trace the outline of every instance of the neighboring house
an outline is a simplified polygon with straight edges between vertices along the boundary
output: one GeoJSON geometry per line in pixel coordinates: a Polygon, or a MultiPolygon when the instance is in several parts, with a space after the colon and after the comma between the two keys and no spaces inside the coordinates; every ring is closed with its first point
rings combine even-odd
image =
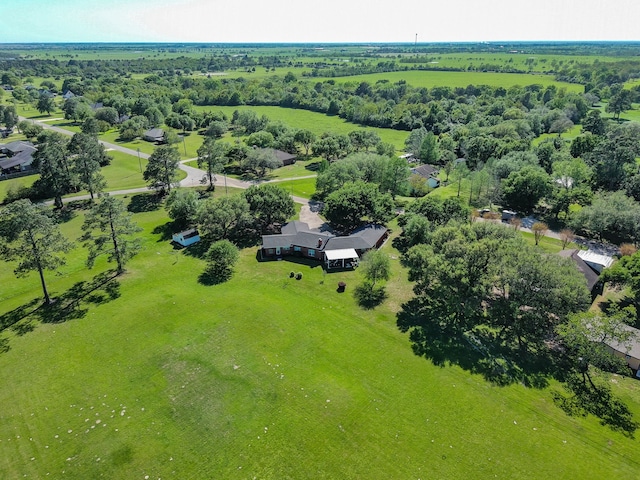
{"type": "Polygon", "coordinates": [[[430,188],[436,188],[440,186],[440,181],[437,177],[439,173],[438,169],[432,165],[425,164],[418,167],[412,168],[411,169],[412,174],[418,175],[426,179],[428,184],[430,188]]]}
{"type": "Polygon", "coordinates": [[[612,353],[617,356],[625,360],[628,366],[633,370],[635,375],[640,378],[640,330],[637,329],[630,326],[624,326],[624,329],[631,332],[634,336],[627,342],[621,343],[614,341],[609,341],[605,342],[612,353]]]}
{"type": "Polygon", "coordinates": [[[324,262],[328,269],[337,268],[354,268],[357,264],[359,257],[368,250],[380,247],[388,236],[386,227],[379,225],[366,225],[356,230],[347,236],[339,236],[310,229],[306,223],[298,221],[293,221],[282,226],[281,234],[275,235],[264,235],[262,239],[261,258],[281,258],[285,256],[297,256],[309,258],[324,262]]]}
{"type": "Polygon", "coordinates": [[[130,119],[129,115],[124,114],[119,116],[117,124],[121,124],[130,119]]]}
{"type": "Polygon", "coordinates": [[[277,158],[282,161],[283,166],[291,165],[295,163],[297,158],[296,155],[294,155],[284,151],[275,149],[274,153],[277,158]]]}
{"type": "Polygon", "coordinates": [[[95,111],[104,107],[104,105],[102,102],[98,102],[90,105],[91,109],[95,111]]]}
{"type": "Polygon", "coordinates": [[[172,240],[182,246],[186,247],[200,241],[200,237],[198,231],[194,229],[188,229],[190,230],[183,231],[172,235],[172,240]]]}
{"type": "Polygon", "coordinates": [[[155,128],[153,129],[147,130],[143,135],[143,139],[147,141],[152,142],[160,143],[164,142],[164,130],[163,130],[159,128],[155,128]]]}
{"type": "Polygon", "coordinates": [[[37,150],[31,142],[21,141],[16,141],[4,145],[0,145],[0,173],[5,174],[11,174],[26,171],[32,169],[33,155],[37,150]]]}
{"type": "Polygon", "coordinates": [[[399,158],[404,159],[409,163],[414,163],[418,161],[418,160],[413,153],[406,153],[404,154],[399,156],[399,158]]]}
{"type": "Polygon", "coordinates": [[[580,257],[578,249],[567,249],[557,253],[564,258],[570,258],[585,278],[587,287],[591,294],[592,301],[603,292],[603,282],[600,281],[598,272],[592,268],[580,257]]]}
{"type": "Polygon", "coordinates": [[[65,101],[66,100],[70,99],[76,96],[72,91],[68,90],[67,91],[63,93],[62,97],[65,101]]]}
{"type": "Polygon", "coordinates": [[[6,138],[12,134],[14,133],[14,129],[12,128],[0,128],[0,138],[6,138]]]}
{"type": "Polygon", "coordinates": [[[613,258],[609,256],[600,254],[592,250],[581,250],[577,253],[583,261],[598,273],[601,273],[603,269],[611,266],[613,262],[613,258]]]}

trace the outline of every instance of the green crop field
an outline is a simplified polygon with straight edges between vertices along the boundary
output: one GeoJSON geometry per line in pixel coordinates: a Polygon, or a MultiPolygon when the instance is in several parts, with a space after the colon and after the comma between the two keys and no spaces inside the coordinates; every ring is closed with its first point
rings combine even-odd
{"type": "MultiPolygon", "coordinates": [[[[412,353],[408,338],[396,329],[394,312],[412,293],[390,243],[382,249],[391,256],[394,275],[388,286],[394,300],[374,310],[360,310],[349,293],[360,280],[360,272],[324,274],[321,268],[301,263],[256,261],[256,248],[244,249],[235,277],[224,285],[204,286],[197,281],[204,262],[185,251],[174,250],[163,234],[167,218],[162,210],[134,214],[143,229],[143,250],[110,288],[100,288],[68,310],[70,318],[59,323],[31,323],[35,329],[5,330],[0,363],[3,378],[0,401],[0,478],[130,479],[135,478],[448,478],[557,479],[635,477],[640,466],[637,460],[638,441],[603,427],[593,418],[570,418],[553,404],[551,394],[559,385],[534,390],[518,384],[500,388],[457,366],[435,366],[412,353]],[[347,293],[336,293],[337,281],[347,282],[347,293]],[[303,272],[302,280],[289,279],[289,271],[303,272]]],[[[40,294],[37,275],[15,280],[10,263],[0,263],[0,319],[21,306],[34,309],[40,294]]],[[[52,293],[60,297],[78,282],[87,282],[108,267],[101,261],[92,272],[84,269],[85,250],[77,245],[59,276],[47,275],[52,293]]],[[[640,386],[632,379],[616,377],[614,388],[639,415],[640,386]]],[[[79,237],[82,211],[61,226],[70,239],[79,237]]]]}

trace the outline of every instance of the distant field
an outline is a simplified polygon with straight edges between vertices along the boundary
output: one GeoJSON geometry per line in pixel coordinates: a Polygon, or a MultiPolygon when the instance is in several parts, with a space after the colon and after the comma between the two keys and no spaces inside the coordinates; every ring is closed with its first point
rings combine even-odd
{"type": "Polygon", "coordinates": [[[239,106],[235,107],[219,106],[207,106],[205,107],[195,107],[198,111],[222,111],[230,118],[235,110],[253,110],[259,115],[266,115],[271,120],[278,120],[282,121],[289,126],[298,129],[308,129],[319,135],[326,132],[333,132],[341,134],[346,134],[354,130],[365,128],[377,132],[383,142],[394,144],[399,151],[404,148],[404,142],[409,133],[397,130],[369,127],[362,127],[358,125],[350,123],[336,116],[329,116],[319,113],[305,110],[293,109],[269,106],[239,106]]]}
{"type": "Polygon", "coordinates": [[[405,72],[394,72],[351,76],[347,77],[336,77],[335,80],[339,82],[359,82],[366,81],[370,83],[374,83],[380,80],[387,80],[393,83],[402,80],[413,86],[418,87],[432,88],[437,86],[464,87],[471,85],[485,85],[508,88],[516,85],[521,86],[536,84],[544,86],[553,85],[564,88],[569,92],[583,92],[585,88],[581,85],[555,81],[552,76],[544,75],[499,73],[463,72],[435,71],[407,71],[405,72]]]}

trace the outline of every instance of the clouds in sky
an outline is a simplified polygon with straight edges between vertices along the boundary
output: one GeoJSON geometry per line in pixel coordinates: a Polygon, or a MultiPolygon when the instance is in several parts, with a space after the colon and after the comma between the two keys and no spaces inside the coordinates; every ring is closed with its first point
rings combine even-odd
{"type": "Polygon", "coordinates": [[[0,17],[4,20],[0,35],[0,42],[289,42],[413,42],[417,33],[419,42],[516,40],[639,40],[637,21],[640,16],[640,0],[437,0],[397,0],[384,2],[379,0],[327,0],[310,2],[305,0],[83,0],[0,0],[0,17]]]}

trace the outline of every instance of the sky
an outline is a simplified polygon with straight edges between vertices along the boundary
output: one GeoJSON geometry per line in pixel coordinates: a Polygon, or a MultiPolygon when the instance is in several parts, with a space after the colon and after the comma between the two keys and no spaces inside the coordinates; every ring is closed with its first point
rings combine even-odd
{"type": "Polygon", "coordinates": [[[413,43],[417,35],[418,42],[549,41],[592,41],[603,40],[640,41],[640,0],[392,0],[384,2],[380,0],[54,0],[0,0],[0,43],[53,42],[178,42],[250,43],[259,42],[290,43],[392,42],[413,43]]]}

